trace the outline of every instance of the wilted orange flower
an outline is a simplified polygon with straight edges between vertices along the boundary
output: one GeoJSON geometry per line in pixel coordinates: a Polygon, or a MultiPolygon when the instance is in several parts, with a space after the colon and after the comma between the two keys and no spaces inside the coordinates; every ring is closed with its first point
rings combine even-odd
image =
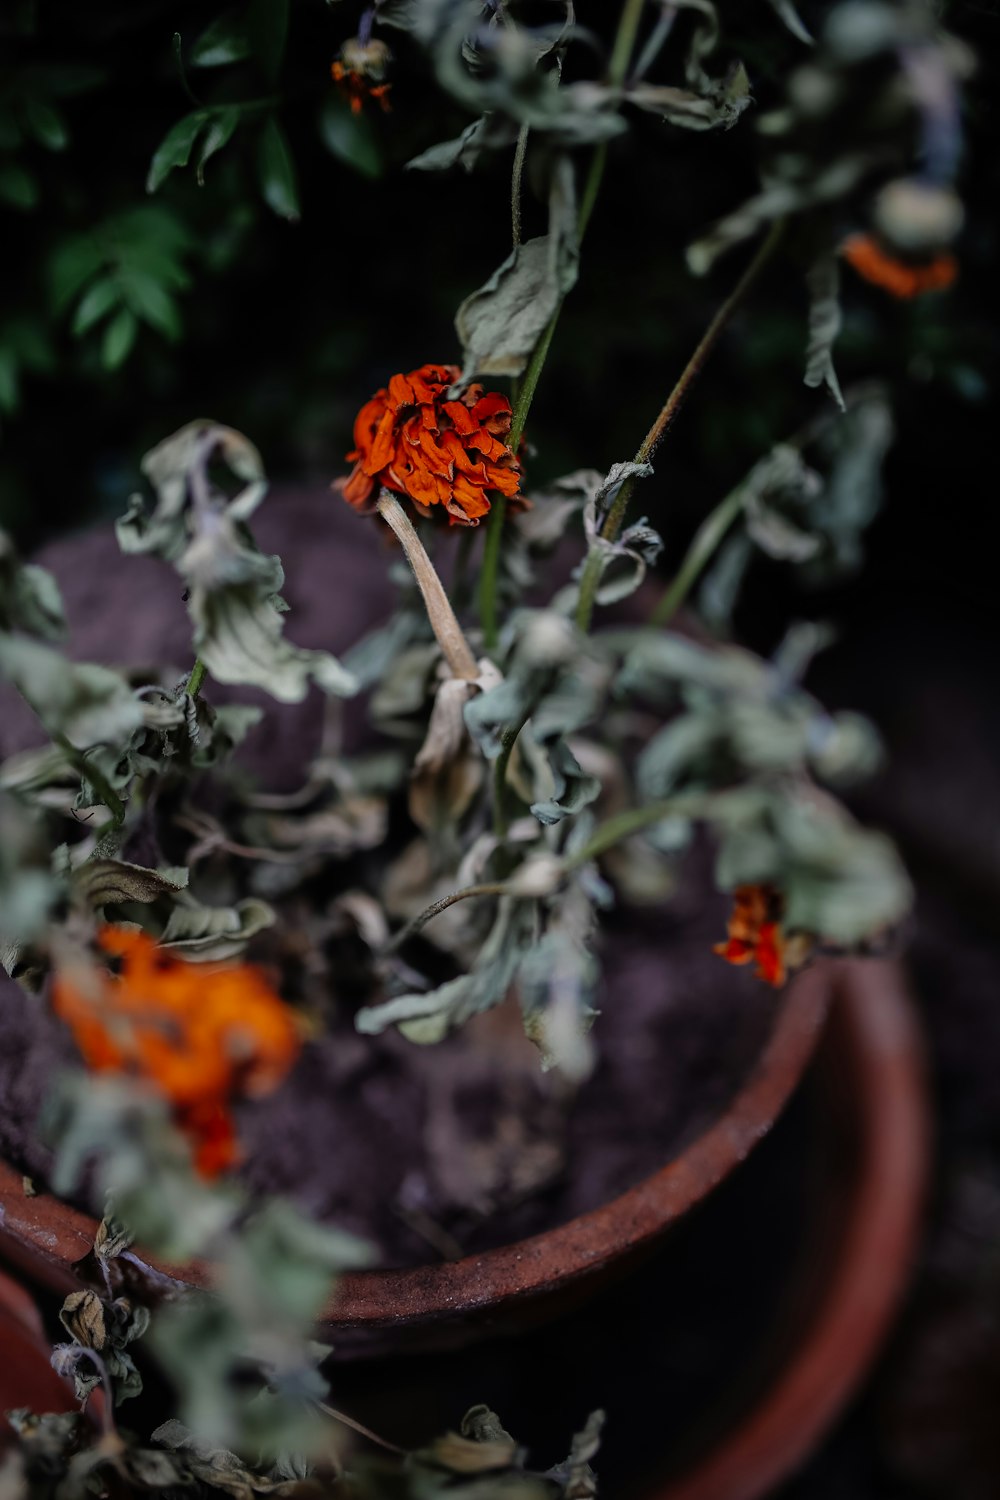
{"type": "Polygon", "coordinates": [[[380,485],[410,498],[422,515],[431,515],[433,506],[445,506],[451,524],[474,525],[490,510],[489,493],[492,489],[509,498],[517,497],[521,476],[520,465],[505,441],[511,430],[512,410],[505,395],[484,393],[480,384],[469,385],[459,400],[447,400],[447,392],[461,375],[457,366],[427,364],[406,375],[397,374],[362,407],[354,423],[355,448],[346,456],[356,463],[350,477],[337,483],[347,502],[363,511],[380,485]]]}
{"type": "Polygon", "coordinates": [[[916,262],[905,261],[894,256],[873,236],[866,234],[856,234],[848,238],[841,247],[841,254],[863,278],[887,291],[896,298],[909,299],[924,293],[949,287],[955,280],[957,275],[957,261],[952,254],[941,252],[928,261],[916,262]]]}
{"type": "Polygon", "coordinates": [[[365,100],[369,99],[377,101],[385,112],[390,109],[388,95],[391,85],[383,81],[391,56],[388,46],[374,38],[364,42],[359,37],[344,43],[339,59],[331,64],[331,73],[340,93],[348,100],[352,113],[361,113],[365,100]]]}
{"type": "Polygon", "coordinates": [[[735,889],[733,910],[727,926],[728,936],[725,942],[715,945],[714,951],[731,963],[741,965],[753,961],[757,977],[778,988],[786,979],[786,946],[780,923],[782,900],[780,894],[771,887],[759,885],[743,885],[735,889]]]}
{"type": "Polygon", "coordinates": [[[152,1085],[171,1102],[176,1122],[192,1140],[197,1169],[209,1178],[233,1165],[239,1153],[228,1105],[233,1096],[268,1092],[286,1075],[298,1052],[300,1038],[291,1012],[268,986],[261,972],[247,965],[192,964],[175,958],[144,933],[107,925],[98,932],[98,946],[118,963],[118,974],[92,972],[86,980],[59,974],[53,989],[53,1008],[71,1027],[84,1060],[93,1071],[126,1073],[152,1085]]]}

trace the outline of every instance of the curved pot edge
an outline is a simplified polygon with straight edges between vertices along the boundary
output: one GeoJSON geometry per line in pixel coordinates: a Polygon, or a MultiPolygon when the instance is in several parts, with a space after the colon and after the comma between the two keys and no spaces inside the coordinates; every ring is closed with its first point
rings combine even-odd
{"type": "MultiPolygon", "coordinates": [[[[598,1271],[656,1238],[728,1176],[770,1130],[799,1082],[818,1041],[841,966],[838,961],[823,961],[797,978],[780,996],[773,1029],[748,1079],[722,1115],[671,1162],[613,1200],[553,1230],[459,1261],[405,1269],[345,1273],[320,1318],[322,1332],[335,1336],[341,1330],[402,1328],[467,1316],[544,1295],[598,1271]]],[[[46,1193],[26,1198],[19,1173],[0,1159],[0,1253],[61,1291],[76,1285],[73,1266],[91,1252],[97,1221],[46,1193]]],[[[131,1259],[156,1277],[200,1287],[211,1283],[211,1267],[199,1259],[180,1267],[130,1252],[131,1259]]]]}
{"type": "Polygon", "coordinates": [[[774,1382],[736,1429],[702,1462],[651,1492],[648,1500],[760,1500],[799,1469],[839,1417],[876,1358],[906,1290],[918,1243],[928,1173],[931,1135],[921,1036],[898,963],[864,960],[845,964],[839,976],[834,1023],[841,1028],[853,1072],[864,1084],[860,1091],[864,1166],[850,1201],[850,1217],[820,1310],[774,1382]]]}

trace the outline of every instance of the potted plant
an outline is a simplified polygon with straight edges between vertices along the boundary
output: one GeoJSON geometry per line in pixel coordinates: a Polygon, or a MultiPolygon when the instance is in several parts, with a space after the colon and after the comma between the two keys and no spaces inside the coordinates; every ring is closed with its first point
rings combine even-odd
{"type": "MultiPolygon", "coordinates": [[[[856,823],[834,794],[878,764],[875,732],[855,715],[826,713],[801,684],[824,630],[795,625],[769,660],[719,638],[755,550],[815,574],[852,560],[873,509],[891,424],[878,391],[841,392],[833,364],[839,257],[898,296],[939,288],[952,277],[955,51],[919,10],[839,6],[769,125],[765,187],[688,252],[695,273],[751,238],[757,247],[629,461],[532,485],[529,413],[615,136],[635,109],[696,130],[728,129],[750,104],[743,67],[720,71],[714,7],[683,6],[683,86],[652,81],[679,10],[627,1],[601,78],[562,81],[563,57],[578,35],[569,7],[541,26],[511,5],[375,4],[333,67],[353,111],[385,103],[389,53],[378,26],[412,29],[444,88],[479,116],[458,138],[420,156],[418,170],[448,169],[512,147],[512,251],[455,318],[463,360],[395,372],[359,407],[347,471],[308,516],[307,548],[343,548],[347,613],[362,614],[374,560],[396,558],[397,603],[390,620],[333,652],[286,637],[283,562],[258,546],[250,526],[268,488],[259,451],[235,429],[198,419],[159,443],[142,460],[149,494],[136,496],[115,529],[121,569],[102,540],[88,557],[101,578],[104,660],[79,662],[62,652],[63,611],[54,575],[1,544],[0,665],[48,736],[9,755],[1,771],[4,967],[35,999],[4,992],[6,1134],[41,1101],[32,1084],[76,1058],[3,1173],[6,1244],[68,1291],[56,1364],[85,1400],[101,1386],[107,1412],[143,1387],[136,1349],[151,1348],[180,1395],[153,1448],[105,1431],[97,1482],[215,1484],[224,1469],[253,1490],[337,1469],[317,1325],[342,1344],[356,1332],[440,1340],[531,1315],[625,1265],[722,1179],[770,1126],[804,1069],[840,971],[830,958],[877,948],[907,912],[909,884],[889,841],[856,823]],[[649,601],[660,535],[628,511],[664,436],[730,320],[777,257],[804,269],[811,296],[806,384],[827,390],[827,405],[766,454],[706,519],[667,589],[649,601]],[[120,668],[130,621],[115,611],[119,577],[133,561],[166,604],[172,640],[187,607],[189,658],[120,668]],[[543,187],[547,232],[523,237],[525,170],[543,187]],[[318,754],[302,745],[306,696],[318,689],[328,703],[318,754]],[[268,760],[278,742],[292,746],[292,783],[276,787],[268,760]],[[665,1090],[670,1035],[694,1038],[665,1090]],[[703,623],[676,628],[697,583],[703,623]],[[853,102],[860,87],[873,108],[859,124],[853,102]],[[589,162],[578,194],[575,151],[589,162]],[[244,739],[263,775],[248,776],[244,739]]],[[[493,1415],[473,1408],[463,1429],[406,1470],[417,1488],[488,1471],[531,1493],[587,1494],[600,1422],[586,1424],[561,1470],[535,1477],[493,1415]]],[[[203,164],[226,126],[211,108],[182,120],[156,153],[153,187],[200,142],[203,164]]],[[[26,1427],[24,1473],[34,1481],[48,1437],[26,1427]]],[[[76,1462],[79,1431],[63,1434],[59,1462],[76,1462]]]]}

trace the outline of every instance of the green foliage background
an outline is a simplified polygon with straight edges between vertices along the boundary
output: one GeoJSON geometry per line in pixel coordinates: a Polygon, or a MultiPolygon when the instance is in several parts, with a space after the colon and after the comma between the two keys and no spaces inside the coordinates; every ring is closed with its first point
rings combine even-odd
{"type": "MultiPolygon", "coordinates": [[[[330,62],[361,19],[356,0],[245,0],[113,0],[86,8],[61,0],[11,0],[0,16],[0,223],[7,273],[0,283],[0,516],[25,549],[53,533],[119,513],[136,480],[139,455],[192,416],[212,416],[252,435],[273,474],[323,485],[341,471],[356,407],[394,371],[456,356],[453,309],[505,255],[510,239],[506,153],[485,157],[473,175],[405,172],[402,164],[427,146],[459,133],[469,118],[440,92],[408,36],[386,32],[395,53],[391,112],[352,116],[330,81],[330,62]]],[[[583,464],[602,468],[632,452],[741,262],[737,251],[701,282],[685,270],[683,247],[754,187],[753,115],[770,105],[801,47],[762,5],[722,5],[726,54],[745,59],[756,104],[731,133],[692,134],[642,115],[612,148],[611,167],[531,420],[535,481],[583,464]]],[[[905,307],[848,277],[838,363],[843,382],[888,371],[903,429],[889,471],[901,489],[943,457],[928,431],[981,433],[996,347],[985,315],[995,254],[996,122],[990,81],[1000,35],[995,8],[956,2],[943,8],[943,21],[981,52],[982,68],[970,87],[963,276],[956,292],[905,307]]],[[[806,291],[788,263],[773,271],[735,325],[660,459],[647,505],[666,536],[668,567],[699,517],[770,444],[794,429],[824,399],[801,386],[806,291]]],[[[611,32],[617,7],[581,0],[577,18],[599,35],[611,32]]],[[[974,435],[952,449],[950,471],[977,466],[974,435]]],[[[545,223],[528,178],[526,233],[545,223]]],[[[807,22],[821,21],[825,5],[802,6],[807,22]]]]}

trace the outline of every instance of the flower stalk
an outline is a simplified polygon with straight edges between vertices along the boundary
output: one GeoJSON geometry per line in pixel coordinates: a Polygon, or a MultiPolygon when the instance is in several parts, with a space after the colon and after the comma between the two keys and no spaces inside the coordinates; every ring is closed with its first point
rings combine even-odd
{"type": "MultiPolygon", "coordinates": [[[[501,539],[506,515],[506,500],[496,496],[488,519],[478,597],[480,617],[486,650],[495,650],[498,639],[497,588],[501,539]]],[[[531,355],[518,395],[509,441],[512,452],[517,452],[540,377],[558,323],[564,300],[562,296],[531,355]]],[[[646,0],[625,0],[614,42],[608,69],[608,84],[614,90],[625,82],[646,0]]],[[[601,142],[595,149],[578,211],[577,224],[578,243],[582,241],[598,196],[607,160],[607,142],[601,142]]],[[[512,222],[515,246],[520,242],[520,187],[523,164],[522,146],[526,147],[527,127],[521,127],[517,148],[512,186],[512,222]]]]}
{"type": "Polygon", "coordinates": [[[456,678],[474,682],[479,677],[479,668],[438,575],[418,535],[399,502],[388,490],[383,488],[376,503],[376,510],[387,523],[401,543],[423,598],[429,620],[446,662],[456,678]]]}
{"type": "MultiPolygon", "coordinates": [[[[650,462],[665,433],[677,416],[690,390],[706,364],[722,333],[770,260],[783,235],[784,221],[779,220],[774,224],[731,293],[719,307],[635,454],[635,462],[641,464],[650,462]]],[[[591,551],[584,565],[576,614],[577,627],[585,632],[589,629],[604,560],[599,552],[591,551]]],[[[620,530],[634,486],[634,477],[623,482],[603,522],[600,534],[605,541],[614,541],[620,530]]]]}

